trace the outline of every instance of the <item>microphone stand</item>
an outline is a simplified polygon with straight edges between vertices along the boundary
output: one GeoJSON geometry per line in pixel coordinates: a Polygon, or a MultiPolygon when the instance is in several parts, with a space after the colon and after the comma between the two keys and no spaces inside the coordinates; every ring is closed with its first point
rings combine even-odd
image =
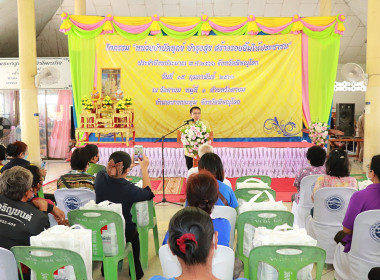
{"type": "Polygon", "coordinates": [[[183,206],[181,203],[172,202],[167,200],[165,196],[165,174],[164,155],[164,143],[165,137],[171,134],[179,129],[184,126],[189,124],[189,121],[185,121],[184,123],[170,132],[165,135],[161,136],[162,137],[153,142],[155,143],[161,141],[161,151],[162,169],[162,180],[163,186],[162,184],[163,195],[162,200],[156,203],[156,205],[162,203],[168,203],[176,205],[183,206]]]}

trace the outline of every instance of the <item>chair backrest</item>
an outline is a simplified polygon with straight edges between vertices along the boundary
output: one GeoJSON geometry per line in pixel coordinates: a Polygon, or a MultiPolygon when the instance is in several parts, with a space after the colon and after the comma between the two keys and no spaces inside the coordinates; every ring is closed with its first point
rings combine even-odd
{"type": "Polygon", "coordinates": [[[22,273],[20,262],[36,272],[37,280],[53,280],[54,276],[53,275],[55,271],[64,266],[73,266],[75,275],[77,280],[83,280],[87,279],[85,264],[81,256],[77,253],[66,249],[31,246],[15,246],[11,248],[11,250],[15,256],[20,273],[22,273]]]}
{"type": "MultiPolygon", "coordinates": [[[[234,257],[235,259],[234,253],[232,249],[226,246],[218,245],[216,251],[214,251],[214,256],[212,262],[212,268],[213,274],[216,278],[224,280],[229,280],[233,279],[234,257]]],[[[160,247],[159,252],[159,256],[164,278],[165,277],[168,278],[177,277],[182,274],[182,269],[177,257],[171,253],[168,243],[160,247]]]]}
{"type": "Polygon", "coordinates": [[[311,175],[303,177],[300,183],[300,192],[299,205],[306,208],[312,208],[314,204],[311,198],[313,191],[315,183],[318,177],[322,176],[324,176],[319,174],[317,175],[311,175]]]}
{"type": "MultiPolygon", "coordinates": [[[[276,192],[272,189],[252,188],[241,188],[243,189],[238,189],[234,191],[235,195],[238,200],[240,199],[244,200],[248,202],[252,197],[256,195],[256,194],[265,190],[272,194],[273,198],[276,199],[276,192]]],[[[269,200],[268,196],[264,193],[255,201],[257,202],[261,202],[269,200]]]]}
{"type": "Polygon", "coordinates": [[[236,210],[234,208],[227,206],[219,206],[215,205],[213,210],[211,214],[212,219],[219,218],[224,218],[228,220],[231,226],[230,236],[229,247],[233,249],[235,237],[235,228],[237,216],[236,210]]]}
{"type": "Polygon", "coordinates": [[[127,176],[126,179],[133,183],[136,183],[142,180],[142,178],[137,176],[127,176]]]}
{"type": "Polygon", "coordinates": [[[237,183],[243,182],[247,179],[251,178],[255,178],[259,179],[265,183],[267,183],[270,188],[271,184],[271,177],[264,175],[252,175],[248,176],[243,176],[238,178],[236,182],[237,183]]]}
{"type": "Polygon", "coordinates": [[[78,224],[83,226],[84,228],[91,229],[93,233],[93,237],[92,242],[93,243],[92,250],[93,260],[103,260],[104,256],[102,240],[101,233],[101,229],[105,226],[114,223],[116,229],[118,249],[118,256],[123,254],[125,245],[125,234],[123,228],[123,224],[121,217],[118,213],[112,211],[100,210],[83,210],[75,210],[68,212],[68,218],[70,225],[78,224]]]}
{"type": "Polygon", "coordinates": [[[249,224],[255,227],[265,227],[269,229],[273,229],[279,225],[287,224],[293,227],[294,217],[293,213],[287,211],[267,210],[263,210],[261,211],[248,211],[241,214],[237,217],[237,231],[238,237],[237,242],[238,246],[238,252],[239,256],[243,256],[244,233],[245,225],[249,224]]]}
{"type": "Polygon", "coordinates": [[[319,247],[309,246],[285,245],[266,245],[257,247],[251,250],[249,258],[249,263],[250,279],[252,280],[257,279],[257,275],[259,262],[264,262],[276,268],[279,274],[277,279],[282,279],[297,280],[297,272],[301,269],[310,264],[317,263],[316,276],[315,280],[321,279],[326,255],[325,251],[319,247]]]}
{"type": "Polygon", "coordinates": [[[317,190],[314,196],[314,211],[313,220],[321,224],[335,226],[341,226],[351,197],[356,190],[352,188],[340,187],[328,187],[317,190]]]}
{"type": "Polygon", "coordinates": [[[58,207],[65,212],[66,218],[68,212],[73,210],[77,210],[81,207],[88,203],[91,199],[95,201],[96,197],[95,192],[90,190],[84,189],[59,189],[55,191],[54,196],[58,207]]]}
{"type": "Polygon", "coordinates": [[[379,256],[380,248],[380,210],[371,210],[360,213],[355,219],[351,247],[349,254],[357,257],[361,259],[366,260],[380,264],[380,254],[379,256]]]}
{"type": "Polygon", "coordinates": [[[16,261],[14,256],[12,252],[4,248],[0,248],[0,279],[14,280],[18,280],[18,274],[16,261]]]}
{"type": "MultiPolygon", "coordinates": [[[[147,200],[148,206],[148,212],[149,222],[145,227],[151,228],[155,225],[156,221],[156,214],[153,199],[152,199],[148,201],[147,200]]],[[[132,217],[132,221],[137,224],[137,215],[136,204],[135,202],[132,206],[131,211],[132,217]]],[[[139,203],[138,201],[137,203],[139,203]]]]}

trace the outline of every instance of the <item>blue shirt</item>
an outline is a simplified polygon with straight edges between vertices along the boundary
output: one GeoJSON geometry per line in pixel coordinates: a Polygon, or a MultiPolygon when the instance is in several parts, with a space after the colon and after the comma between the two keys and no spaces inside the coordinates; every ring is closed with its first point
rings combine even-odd
{"type": "MultiPolygon", "coordinates": [[[[228,247],[229,247],[230,235],[231,226],[228,220],[223,218],[215,218],[217,219],[213,219],[214,231],[218,232],[218,245],[222,245],[228,247]]],[[[168,238],[169,233],[167,231],[166,234],[162,244],[163,245],[167,244],[168,238]]]]}
{"type": "MultiPolygon", "coordinates": [[[[229,206],[233,208],[237,208],[238,207],[238,203],[235,195],[231,187],[228,186],[222,182],[218,180],[217,180],[219,187],[219,191],[224,197],[227,201],[229,206]]],[[[215,205],[218,205],[225,206],[225,205],[219,197],[218,200],[215,205]]]]}

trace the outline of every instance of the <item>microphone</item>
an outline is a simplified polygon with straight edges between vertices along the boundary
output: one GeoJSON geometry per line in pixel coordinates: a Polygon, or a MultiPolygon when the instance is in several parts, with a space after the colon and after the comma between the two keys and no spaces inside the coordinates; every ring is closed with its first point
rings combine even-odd
{"type": "Polygon", "coordinates": [[[192,119],[186,120],[183,122],[188,123],[195,120],[193,119],[193,117],[192,119]]]}

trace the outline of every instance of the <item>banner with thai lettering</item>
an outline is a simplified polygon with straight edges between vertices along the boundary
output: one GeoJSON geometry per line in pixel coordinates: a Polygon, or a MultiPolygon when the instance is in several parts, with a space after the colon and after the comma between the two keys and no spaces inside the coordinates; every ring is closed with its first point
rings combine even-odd
{"type": "Polygon", "coordinates": [[[100,35],[96,37],[96,87],[103,97],[108,94],[112,97],[132,96],[135,114],[136,137],[159,138],[181,124],[183,120],[190,118],[189,109],[193,106],[199,106],[202,111],[202,119],[208,122],[216,138],[244,138],[300,136],[302,125],[302,79],[301,56],[301,35],[288,34],[284,35],[250,36],[194,36],[185,40],[176,40],[167,36],[159,37],[151,36],[139,41],[129,41],[118,35],[100,35]]]}

